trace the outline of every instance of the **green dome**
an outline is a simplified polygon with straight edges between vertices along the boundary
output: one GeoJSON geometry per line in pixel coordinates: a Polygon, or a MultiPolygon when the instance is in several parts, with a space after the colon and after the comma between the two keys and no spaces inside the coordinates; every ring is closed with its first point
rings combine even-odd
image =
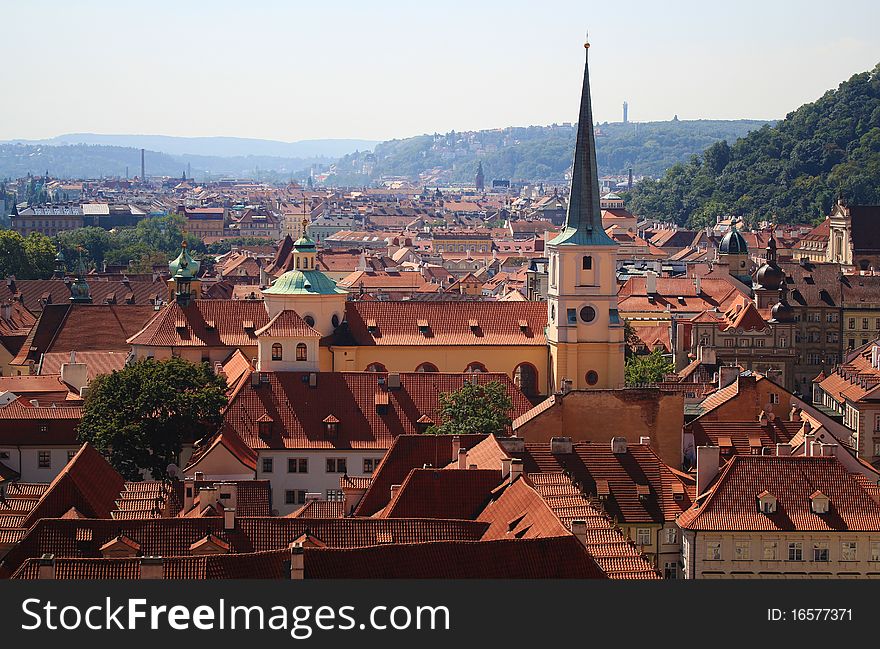
{"type": "Polygon", "coordinates": [[[179,255],[176,259],[169,263],[169,270],[172,278],[195,278],[200,268],[200,262],[193,259],[189,254],[184,241],[179,255]]]}
{"type": "Polygon", "coordinates": [[[304,249],[302,248],[315,249],[316,247],[315,242],[310,238],[306,235],[302,236],[293,243],[295,249],[304,249]]]}
{"type": "Polygon", "coordinates": [[[314,270],[303,271],[299,270],[291,270],[282,275],[268,288],[263,291],[264,294],[275,295],[323,295],[348,294],[346,290],[338,288],[335,282],[320,271],[314,270]]]}

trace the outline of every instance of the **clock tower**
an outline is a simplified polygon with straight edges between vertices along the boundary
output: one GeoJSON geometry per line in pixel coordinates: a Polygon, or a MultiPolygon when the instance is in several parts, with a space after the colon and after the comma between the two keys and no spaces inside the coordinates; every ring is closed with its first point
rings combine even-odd
{"type": "Polygon", "coordinates": [[[586,59],[568,208],[563,231],[547,244],[549,260],[548,315],[547,336],[550,360],[549,379],[551,392],[573,389],[612,389],[624,386],[624,326],[618,314],[616,274],[616,258],[617,244],[606,234],[602,225],[590,92],[588,59],[589,43],[585,43],[586,59]]]}

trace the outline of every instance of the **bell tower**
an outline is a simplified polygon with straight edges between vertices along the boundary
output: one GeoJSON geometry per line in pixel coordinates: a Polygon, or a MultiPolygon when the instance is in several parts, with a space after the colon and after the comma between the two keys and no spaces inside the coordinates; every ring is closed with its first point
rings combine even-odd
{"type": "Polygon", "coordinates": [[[562,232],[547,244],[549,261],[548,316],[547,336],[550,359],[549,390],[617,388],[624,386],[624,326],[618,315],[616,275],[617,244],[606,234],[602,225],[590,92],[588,59],[589,43],[585,43],[586,58],[568,209],[562,232]]]}

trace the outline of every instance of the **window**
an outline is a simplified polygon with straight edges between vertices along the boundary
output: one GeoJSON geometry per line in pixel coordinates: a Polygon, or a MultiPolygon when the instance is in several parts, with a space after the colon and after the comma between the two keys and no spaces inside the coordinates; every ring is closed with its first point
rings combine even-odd
{"type": "Polygon", "coordinates": [[[310,327],[314,327],[315,323],[315,321],[314,317],[310,315],[306,315],[303,319],[310,327]]]}
{"type": "Polygon", "coordinates": [[[779,340],[779,347],[782,348],[787,348],[788,344],[786,343],[788,342],[786,337],[781,337],[779,340]]]}
{"type": "Polygon", "coordinates": [[[585,380],[588,385],[592,386],[597,384],[599,379],[597,371],[591,370],[585,374],[585,380]]]}
{"type": "Polygon", "coordinates": [[[642,545],[651,545],[651,528],[637,528],[637,544],[642,545]]]}
{"type": "Polygon", "coordinates": [[[851,338],[849,338],[848,341],[848,348],[853,349],[855,346],[855,339],[851,338]]]}
{"type": "Polygon", "coordinates": [[[567,320],[568,324],[576,324],[577,320],[576,309],[571,308],[567,310],[567,320]]]}
{"type": "Polygon", "coordinates": [[[875,329],[880,329],[880,318],[875,318],[875,329]]]}
{"type": "Polygon", "coordinates": [[[379,363],[372,363],[367,366],[365,372],[372,372],[376,373],[381,372],[387,372],[386,368],[383,364],[379,363]]]}
{"type": "Polygon", "coordinates": [[[862,321],[862,329],[866,330],[869,328],[868,323],[868,318],[863,318],[862,321]]]}
{"type": "Polygon", "coordinates": [[[306,496],[306,490],[285,490],[285,504],[305,504],[306,496]]]}
{"type": "Polygon", "coordinates": [[[327,458],[326,463],[326,473],[347,473],[346,460],[345,458],[327,458]]]}
{"type": "Polygon", "coordinates": [[[778,560],[778,543],[775,541],[764,541],[763,544],[762,560],[778,560]]]}
{"type": "Polygon", "coordinates": [[[437,367],[433,363],[425,362],[416,367],[415,371],[425,373],[435,373],[439,371],[437,367]]]}
{"type": "Polygon", "coordinates": [[[592,260],[591,256],[583,256],[582,261],[582,269],[585,270],[591,270],[592,268],[592,260]]]}
{"type": "Polygon", "coordinates": [[[762,338],[757,338],[759,339],[755,339],[754,344],[755,347],[761,348],[765,347],[765,340],[762,338]]]}
{"type": "Polygon", "coordinates": [[[288,473],[308,473],[308,458],[288,458],[288,473]]]}
{"type": "Polygon", "coordinates": [[[848,323],[848,329],[852,330],[855,329],[855,318],[849,318],[848,323]]]}
{"type": "Polygon", "coordinates": [[[748,347],[749,345],[749,339],[742,338],[744,339],[739,339],[739,347],[748,347]]]}
{"type": "Polygon", "coordinates": [[[677,532],[676,528],[669,527],[664,530],[664,543],[669,544],[675,544],[677,537],[677,532]]]}
{"type": "Polygon", "coordinates": [[[262,469],[263,473],[273,473],[273,458],[263,458],[262,463],[262,469]]]}
{"type": "Polygon", "coordinates": [[[734,559],[738,561],[745,561],[750,560],[750,541],[736,541],[734,548],[734,559]]]}
{"type": "Polygon", "coordinates": [[[381,461],[381,458],[363,458],[363,474],[372,474],[378,466],[381,461]]]}
{"type": "Polygon", "coordinates": [[[734,347],[735,345],[735,340],[729,338],[724,340],[724,346],[727,347],[734,347]]]}
{"type": "Polygon", "coordinates": [[[271,349],[271,355],[272,361],[281,361],[283,358],[282,344],[278,343],[273,343],[271,349]]]}
{"type": "Polygon", "coordinates": [[[596,312],[594,308],[590,306],[585,306],[580,309],[580,317],[583,322],[588,323],[593,321],[596,316],[596,312]]]}
{"type": "Polygon", "coordinates": [[[339,326],[340,320],[338,314],[334,314],[331,319],[331,325],[335,328],[339,326]]]}
{"type": "Polygon", "coordinates": [[[713,561],[722,559],[721,551],[721,541],[711,541],[707,543],[707,551],[706,560],[713,561]]]}
{"type": "Polygon", "coordinates": [[[813,561],[818,562],[825,562],[829,561],[828,544],[825,542],[815,542],[813,548],[813,561]]]}
{"type": "Polygon", "coordinates": [[[841,542],[841,561],[853,561],[857,560],[857,542],[851,541],[841,542]]]}
{"type": "Polygon", "coordinates": [[[326,489],[327,501],[344,501],[344,491],[337,489],[326,489]]]}
{"type": "Polygon", "coordinates": [[[38,451],[38,468],[51,468],[51,455],[49,451],[38,451]]]}
{"type": "Polygon", "coordinates": [[[790,542],[788,545],[788,561],[803,561],[803,542],[790,542]]]}
{"type": "Polygon", "coordinates": [[[871,556],[871,561],[880,561],[880,542],[872,541],[870,546],[871,556]]]}
{"type": "Polygon", "coordinates": [[[296,347],[296,361],[307,361],[307,349],[305,343],[298,343],[296,347]]]}
{"type": "Polygon", "coordinates": [[[471,362],[465,369],[465,373],[486,373],[487,371],[486,366],[479,362],[471,362]]]}
{"type": "Polygon", "coordinates": [[[770,403],[773,404],[779,404],[779,394],[777,393],[770,393],[770,403]]]}
{"type": "Polygon", "coordinates": [[[876,414],[875,417],[875,423],[874,430],[876,431],[880,431],[880,414],[876,414]]]}
{"type": "Polygon", "coordinates": [[[664,579],[676,579],[678,576],[678,566],[677,562],[665,562],[664,567],[664,579]]]}

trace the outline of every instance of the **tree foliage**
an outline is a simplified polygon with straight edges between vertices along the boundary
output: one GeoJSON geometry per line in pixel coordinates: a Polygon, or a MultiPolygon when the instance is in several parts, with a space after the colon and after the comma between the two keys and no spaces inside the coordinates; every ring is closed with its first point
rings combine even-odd
{"type": "Polygon", "coordinates": [[[91,383],[78,432],[81,441],[88,441],[104,454],[115,468],[128,480],[141,480],[141,470],[149,472],[155,479],[167,478],[167,466],[177,462],[185,439],[193,440],[215,431],[221,422],[221,409],[226,403],[226,385],[224,380],[216,375],[207,363],[197,365],[178,358],[165,360],[143,359],[118,371],[96,377],[91,383]]]}
{"type": "Polygon", "coordinates": [[[46,279],[52,275],[56,251],[54,246],[49,238],[39,233],[33,233],[24,238],[17,232],[9,230],[0,230],[0,273],[5,277],[12,275],[19,279],[46,279]]]}
{"type": "Polygon", "coordinates": [[[513,405],[505,385],[497,380],[482,384],[466,381],[459,390],[439,394],[439,398],[441,422],[429,428],[427,432],[431,434],[504,434],[511,423],[510,412],[513,405]]]}
{"type": "Polygon", "coordinates": [[[672,167],[658,180],[644,180],[637,184],[631,195],[630,210],[642,217],[662,219],[693,227],[715,223],[715,216],[733,214],[743,216],[750,222],[767,219],[785,223],[819,220],[829,213],[834,200],[841,194],[851,204],[880,204],[880,68],[879,64],[871,71],[855,75],[813,103],[803,105],[774,126],[765,126],[736,141],[732,146],[720,141],[707,148],[704,153],[672,167]]]}
{"type": "Polygon", "coordinates": [[[660,349],[655,349],[650,354],[639,355],[635,354],[628,357],[625,362],[625,381],[627,385],[638,385],[661,382],[667,374],[674,372],[674,366],[668,359],[664,357],[660,349]]]}

